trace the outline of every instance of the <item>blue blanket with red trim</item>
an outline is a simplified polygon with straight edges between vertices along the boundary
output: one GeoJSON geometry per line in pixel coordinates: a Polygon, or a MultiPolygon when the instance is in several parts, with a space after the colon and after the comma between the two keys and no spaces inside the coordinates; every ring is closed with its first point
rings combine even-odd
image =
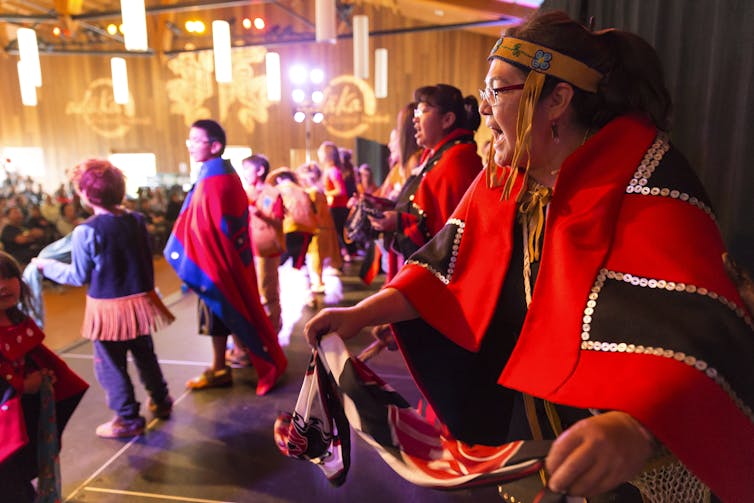
{"type": "Polygon", "coordinates": [[[259,298],[249,234],[247,199],[239,178],[230,164],[219,157],[203,163],[196,183],[187,195],[163,254],[184,283],[189,286],[242,342],[248,350],[251,360],[259,375],[257,394],[265,394],[285,369],[287,361],[259,298]]]}

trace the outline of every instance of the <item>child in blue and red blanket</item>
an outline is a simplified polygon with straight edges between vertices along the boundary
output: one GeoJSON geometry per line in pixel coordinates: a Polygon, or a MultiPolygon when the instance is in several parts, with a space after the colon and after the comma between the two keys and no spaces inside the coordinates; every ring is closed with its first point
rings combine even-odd
{"type": "Polygon", "coordinates": [[[52,502],[60,500],[59,471],[56,467],[60,448],[59,437],[64,427],[89,385],[42,343],[45,336],[31,318],[24,312],[28,306],[29,287],[21,280],[21,271],[17,262],[8,253],[0,252],[0,440],[0,492],[3,500],[22,503],[35,501],[52,502]],[[38,476],[39,480],[35,489],[31,482],[38,476]]]}

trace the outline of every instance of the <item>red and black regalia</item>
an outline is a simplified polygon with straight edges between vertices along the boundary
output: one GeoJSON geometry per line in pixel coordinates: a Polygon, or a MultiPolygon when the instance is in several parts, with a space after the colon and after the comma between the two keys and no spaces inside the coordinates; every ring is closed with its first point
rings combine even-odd
{"type": "MultiPolygon", "coordinates": [[[[43,481],[57,478],[51,463],[58,458],[60,447],[59,437],[89,385],[69,368],[65,362],[43,344],[44,335],[31,318],[22,315],[18,323],[0,328],[0,419],[0,487],[7,489],[9,483],[20,491],[24,484],[39,476],[38,492],[45,494],[45,489],[51,489],[43,481]],[[24,379],[30,373],[41,369],[51,372],[54,377],[44,382],[41,388],[50,387],[34,394],[24,394],[24,379]]],[[[20,495],[3,493],[0,497],[3,501],[17,501],[20,495]]]]}
{"type": "Polygon", "coordinates": [[[531,263],[532,301],[527,307],[523,283],[524,243],[516,198],[502,199],[502,187],[489,188],[483,176],[479,176],[440,233],[413,256],[388,286],[399,290],[418,311],[421,319],[396,324],[397,337],[413,375],[438,416],[455,437],[470,443],[494,445],[539,434],[552,438],[579,418],[609,410],[624,411],[640,421],[671,454],[724,501],[754,501],[754,414],[754,372],[754,325],[735,287],[724,271],[721,255],[725,249],[706,194],[683,156],[650,123],[632,116],[612,120],[571,155],[562,166],[546,214],[540,261],[531,263]]]}
{"type": "Polygon", "coordinates": [[[481,160],[476,151],[477,147],[471,131],[463,129],[456,129],[446,136],[432,149],[426,149],[423,153],[418,165],[403,187],[396,201],[398,216],[397,228],[394,239],[394,247],[406,258],[422,246],[441,229],[482,167],[481,160]]]}
{"type": "Polygon", "coordinates": [[[263,394],[267,392],[286,368],[287,360],[278,342],[276,334],[260,302],[249,235],[247,198],[239,178],[231,165],[218,157],[203,163],[197,181],[185,200],[163,254],[183,281],[187,284],[243,343],[248,348],[251,361],[259,376],[257,394],[263,394]]]}

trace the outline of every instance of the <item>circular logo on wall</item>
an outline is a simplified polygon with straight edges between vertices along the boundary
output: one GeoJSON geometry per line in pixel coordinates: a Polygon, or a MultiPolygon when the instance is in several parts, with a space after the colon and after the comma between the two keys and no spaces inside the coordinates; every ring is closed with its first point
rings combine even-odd
{"type": "Polygon", "coordinates": [[[383,118],[376,118],[376,99],[372,88],[363,80],[350,75],[341,75],[331,80],[325,89],[322,110],[325,118],[323,123],[330,134],[343,138],[352,138],[358,136],[368,129],[370,124],[383,118]]]}
{"type": "Polygon", "coordinates": [[[129,103],[125,105],[116,104],[114,100],[112,79],[102,78],[91,82],[87,88],[80,102],[68,102],[66,108],[66,115],[79,115],[98,135],[108,138],[119,138],[125,136],[131,128],[137,121],[135,117],[135,107],[133,97],[129,95],[129,103]]]}

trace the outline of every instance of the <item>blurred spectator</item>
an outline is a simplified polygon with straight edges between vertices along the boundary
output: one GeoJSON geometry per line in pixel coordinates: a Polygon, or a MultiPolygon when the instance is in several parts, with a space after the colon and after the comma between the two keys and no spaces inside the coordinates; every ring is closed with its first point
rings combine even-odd
{"type": "Polygon", "coordinates": [[[81,220],[77,214],[75,205],[71,202],[65,202],[60,207],[59,213],[60,215],[55,225],[58,232],[62,237],[70,233],[81,221],[81,220]]]}
{"type": "Polygon", "coordinates": [[[44,237],[44,230],[37,228],[30,229],[24,226],[24,218],[20,208],[13,206],[6,209],[5,214],[7,221],[0,236],[4,249],[17,260],[20,264],[25,266],[38,252],[41,248],[44,237]]]}
{"type": "Polygon", "coordinates": [[[359,182],[357,186],[358,194],[374,194],[379,188],[374,181],[372,170],[368,164],[361,164],[358,169],[358,174],[359,182]]]}
{"type": "Polygon", "coordinates": [[[40,207],[34,204],[29,207],[29,215],[26,221],[26,227],[30,229],[34,229],[36,228],[41,229],[44,233],[41,244],[44,245],[48,244],[55,240],[57,232],[54,224],[44,217],[41,213],[40,207]]]}
{"type": "Polygon", "coordinates": [[[59,204],[56,203],[51,195],[45,194],[40,205],[41,216],[54,225],[58,219],[60,215],[60,209],[59,204]]]}

